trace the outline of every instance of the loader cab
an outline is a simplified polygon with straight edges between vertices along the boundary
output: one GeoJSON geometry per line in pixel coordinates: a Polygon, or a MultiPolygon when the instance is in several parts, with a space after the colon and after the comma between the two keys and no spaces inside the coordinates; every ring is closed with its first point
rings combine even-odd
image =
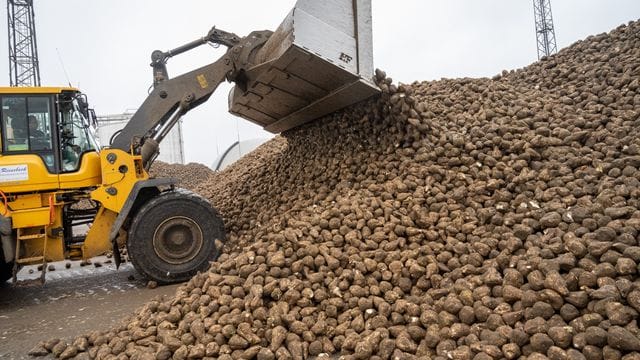
{"type": "Polygon", "coordinates": [[[55,125],[52,121],[52,96],[44,95],[31,96],[33,95],[2,94],[0,99],[2,116],[2,149],[3,155],[34,154],[39,155],[50,172],[55,172],[55,155],[53,141],[55,125]]]}
{"type": "Polygon", "coordinates": [[[85,97],[78,89],[63,87],[0,87],[0,186],[4,192],[17,192],[40,191],[91,186],[99,181],[99,147],[94,135],[95,129],[91,123],[91,114],[85,97]]]}

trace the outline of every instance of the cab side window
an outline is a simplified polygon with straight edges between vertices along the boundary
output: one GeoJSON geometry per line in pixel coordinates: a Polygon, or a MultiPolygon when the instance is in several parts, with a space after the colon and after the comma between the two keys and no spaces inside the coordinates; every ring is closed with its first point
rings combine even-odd
{"type": "Polygon", "coordinates": [[[52,136],[50,100],[49,96],[6,96],[2,98],[1,106],[2,120],[2,151],[7,154],[18,153],[35,153],[40,155],[51,172],[55,172],[55,165],[52,141],[52,136]]]}
{"type": "Polygon", "coordinates": [[[27,99],[28,107],[27,124],[29,135],[30,149],[36,151],[40,150],[51,151],[52,149],[52,135],[51,122],[49,108],[49,97],[29,97],[27,99]]]}
{"type": "Polygon", "coordinates": [[[27,151],[29,150],[27,129],[26,98],[22,97],[6,97],[2,99],[3,126],[5,138],[3,140],[4,152],[27,151]]]}

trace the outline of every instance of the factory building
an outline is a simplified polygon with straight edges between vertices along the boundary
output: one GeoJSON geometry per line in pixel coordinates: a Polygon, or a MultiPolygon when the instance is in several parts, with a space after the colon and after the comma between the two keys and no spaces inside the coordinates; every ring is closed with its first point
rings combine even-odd
{"type": "MultiPolygon", "coordinates": [[[[166,138],[160,143],[160,153],[157,159],[167,163],[172,163],[185,164],[182,126],[182,120],[180,120],[176,126],[171,130],[166,138]]],[[[132,117],[134,112],[126,112],[121,114],[103,115],[97,116],[98,127],[97,130],[97,135],[101,146],[108,146],[111,138],[117,131],[121,130],[132,117]]]]}

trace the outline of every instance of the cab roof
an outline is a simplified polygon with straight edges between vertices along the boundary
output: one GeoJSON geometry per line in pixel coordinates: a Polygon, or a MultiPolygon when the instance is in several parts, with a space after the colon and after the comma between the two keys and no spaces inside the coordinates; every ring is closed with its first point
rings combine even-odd
{"type": "Polygon", "coordinates": [[[79,92],[80,90],[76,88],[70,87],[12,87],[0,86],[0,94],[59,94],[63,92],[79,92]]]}

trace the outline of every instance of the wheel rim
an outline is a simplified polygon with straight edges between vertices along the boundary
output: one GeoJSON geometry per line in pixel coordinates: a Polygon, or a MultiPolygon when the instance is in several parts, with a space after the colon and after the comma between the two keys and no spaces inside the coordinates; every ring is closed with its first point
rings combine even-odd
{"type": "Polygon", "coordinates": [[[166,219],[156,229],[153,239],[153,245],[156,255],[164,261],[171,264],[180,264],[185,263],[195,258],[202,248],[204,242],[202,230],[198,224],[193,220],[189,218],[181,216],[177,216],[166,219]]]}

